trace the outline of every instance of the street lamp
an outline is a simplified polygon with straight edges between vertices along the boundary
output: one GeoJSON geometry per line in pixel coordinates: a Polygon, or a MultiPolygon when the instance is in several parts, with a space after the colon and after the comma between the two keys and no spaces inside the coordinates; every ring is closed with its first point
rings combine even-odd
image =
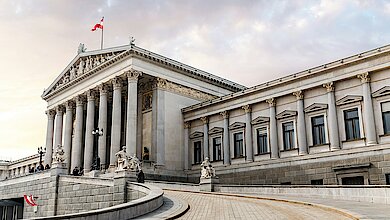
{"type": "Polygon", "coordinates": [[[42,155],[45,153],[46,149],[45,147],[43,150],[42,146],[40,147],[38,147],[38,153],[40,156],[40,160],[38,168],[39,170],[43,170],[44,168],[43,164],[42,163],[42,155]]]}
{"type": "MultiPolygon", "coordinates": [[[[92,170],[100,170],[100,159],[97,154],[97,149],[94,154],[95,154],[94,157],[95,158],[94,163],[92,167],[92,170]]],[[[103,135],[103,129],[99,130],[99,128],[96,128],[96,129],[92,131],[92,136],[93,134],[95,138],[95,142],[97,145],[98,141],[98,137],[103,135]]]]}

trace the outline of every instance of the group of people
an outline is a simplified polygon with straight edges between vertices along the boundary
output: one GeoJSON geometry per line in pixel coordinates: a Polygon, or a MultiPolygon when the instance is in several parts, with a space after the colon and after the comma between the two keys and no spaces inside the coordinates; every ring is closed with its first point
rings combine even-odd
{"type": "Polygon", "coordinates": [[[49,170],[50,168],[49,164],[46,164],[46,166],[43,166],[43,165],[41,162],[36,168],[34,167],[29,168],[29,173],[31,173],[40,172],[45,170],[49,170]]]}

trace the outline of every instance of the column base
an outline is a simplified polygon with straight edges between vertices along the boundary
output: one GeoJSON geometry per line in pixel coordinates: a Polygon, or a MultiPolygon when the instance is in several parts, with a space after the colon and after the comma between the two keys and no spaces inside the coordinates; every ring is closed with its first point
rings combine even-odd
{"type": "Polygon", "coordinates": [[[340,147],[338,146],[331,146],[330,149],[330,151],[336,151],[340,150],[340,147]]]}

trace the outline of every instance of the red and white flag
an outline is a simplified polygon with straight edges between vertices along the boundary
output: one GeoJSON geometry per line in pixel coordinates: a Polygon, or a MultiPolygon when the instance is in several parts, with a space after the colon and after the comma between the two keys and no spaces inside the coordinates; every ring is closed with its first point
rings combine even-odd
{"type": "Polygon", "coordinates": [[[94,26],[91,30],[91,31],[95,31],[99,28],[103,30],[103,22],[104,18],[103,16],[100,22],[100,23],[95,24],[94,26]]]}
{"type": "Polygon", "coordinates": [[[24,194],[24,198],[26,202],[27,203],[31,206],[37,206],[37,204],[34,199],[32,195],[29,196],[25,195],[24,194]]]}

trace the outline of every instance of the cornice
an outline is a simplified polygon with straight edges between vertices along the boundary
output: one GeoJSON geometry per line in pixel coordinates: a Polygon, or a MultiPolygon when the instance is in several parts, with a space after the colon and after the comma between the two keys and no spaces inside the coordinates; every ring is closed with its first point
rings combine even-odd
{"type": "Polygon", "coordinates": [[[182,110],[183,113],[213,105],[217,104],[221,102],[226,102],[227,100],[234,99],[238,98],[242,96],[257,92],[290,82],[310,77],[323,72],[328,71],[344,66],[359,62],[366,59],[388,53],[390,52],[390,45],[386,45],[381,47],[350,56],[345,58],[341,59],[328,63],[305,70],[283,77],[264,83],[248,88],[238,92],[228,94],[219,98],[204,102],[195,104],[184,108],[182,110]]]}

